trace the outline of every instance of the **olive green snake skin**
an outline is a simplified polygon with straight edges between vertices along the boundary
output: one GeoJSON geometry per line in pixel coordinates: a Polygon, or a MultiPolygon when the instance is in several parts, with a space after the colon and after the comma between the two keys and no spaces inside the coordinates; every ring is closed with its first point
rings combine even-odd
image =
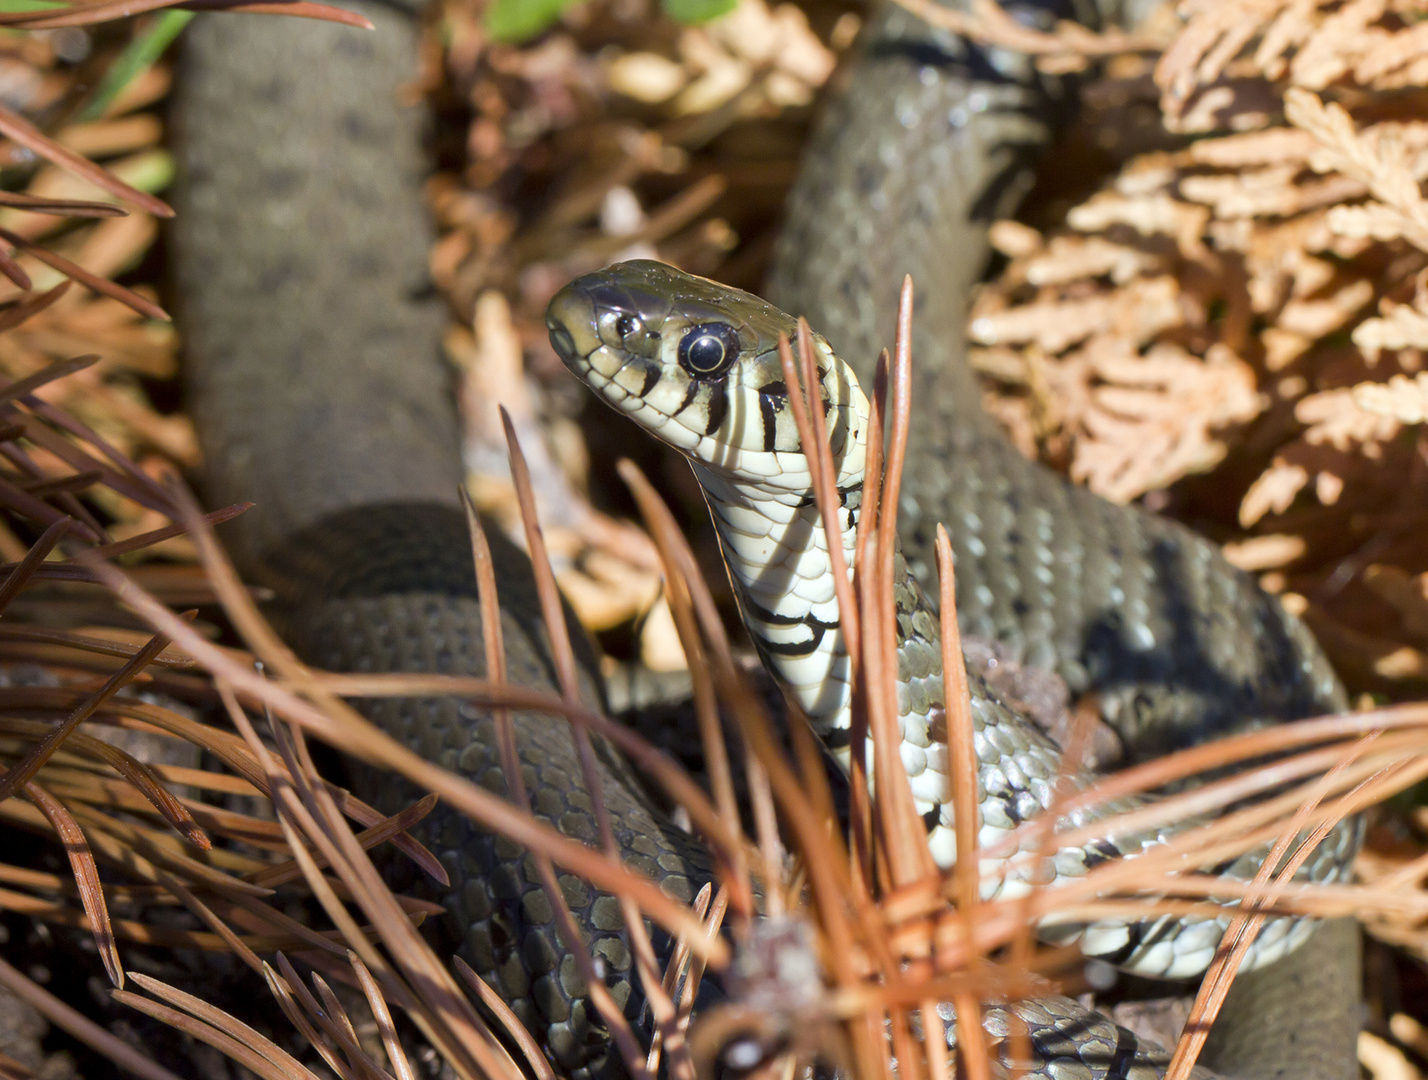
{"type": "MultiPolygon", "coordinates": [[[[779,338],[797,339],[797,320],[754,296],[641,259],[579,277],[554,297],[546,315],[552,341],[565,364],[608,404],[687,456],[708,501],[744,621],[766,665],[847,769],[852,711],[851,675],[825,533],[778,353],[779,338]]],[[[944,685],[937,613],[899,551],[893,565],[896,613],[899,752],[934,860],[945,869],[957,860],[947,748],[935,732],[945,730],[944,685]]],[[[1052,808],[1062,770],[1060,747],[1031,720],[1009,707],[971,664],[967,665],[978,772],[980,848],[1002,849],[1018,825],[1052,808]]],[[[1172,979],[1201,974],[1208,966],[1230,918],[1162,920],[1042,929],[1056,940],[1078,939],[1085,953],[1142,975],[1172,979]]],[[[850,567],[856,552],[870,407],[856,376],[815,331],[811,343],[840,502],[838,546],[850,567]]],[[[1200,822],[1181,820],[1147,833],[1104,835],[1083,845],[1061,848],[1044,864],[1033,840],[1029,864],[1018,858],[983,857],[983,895],[1014,896],[1083,875],[1107,859],[1133,857],[1200,822]]],[[[1344,880],[1358,845],[1359,822],[1343,822],[1300,869],[1302,879],[1322,883],[1344,880]]],[[[1277,918],[1268,922],[1242,961],[1247,971],[1272,962],[1303,943],[1312,923],[1277,918]]],[[[1223,876],[1250,881],[1267,854],[1268,848],[1216,869],[1223,876]]],[[[1129,812],[1142,802],[1124,798],[1091,813],[1068,814],[1069,825],[1089,826],[1104,814],[1129,812]]],[[[1095,776],[1077,773],[1072,779],[1088,785],[1095,776]]]]}
{"type": "MultiPolygon", "coordinates": [[[[194,408],[206,445],[211,503],[253,498],[261,504],[228,537],[245,568],[277,589],[288,637],[312,662],[345,669],[482,671],[481,638],[464,524],[455,502],[458,438],[437,345],[443,316],[427,298],[418,116],[397,106],[397,88],[414,76],[413,20],[397,6],[360,5],[379,33],[245,17],[202,17],[189,32],[174,115],[182,176],[173,241],[194,408]]],[[[923,289],[915,339],[920,401],[946,403],[914,419],[915,459],[945,462],[948,472],[916,468],[905,481],[904,540],[915,569],[925,563],[930,522],[947,519],[957,546],[960,613],[969,632],[1013,642],[1025,660],[1057,669],[1077,690],[1094,687],[1138,749],[1190,739],[1232,714],[1289,719],[1340,705],[1339,690],[1300,628],[1184,530],[1100,502],[1025,464],[982,420],[961,358],[961,305],[983,262],[987,193],[1017,190],[1021,147],[1043,142],[1045,103],[1004,57],[986,56],[891,13],[832,107],[793,205],[775,283],[779,302],[810,317],[850,361],[870,359],[891,336],[892,291],[910,269],[923,289]],[[1046,565],[1035,551],[1067,553],[1046,565]]],[[[566,1075],[597,1077],[620,1071],[556,936],[534,872],[512,847],[439,810],[424,836],[447,864],[464,957],[505,995],[566,1075]]],[[[1358,1026],[1356,937],[1351,927],[1331,923],[1291,957],[1238,983],[1214,1064],[1235,1076],[1346,1080],[1358,1026]]],[[[1155,1065],[1130,1034],[1060,998],[1018,1006],[1042,1054],[1032,1073],[1050,1078],[1152,1076],[1155,1065]]],[[[711,876],[703,853],[649,804],[620,761],[602,748],[602,787],[630,861],[684,896],[711,876]]],[[[488,719],[452,701],[383,702],[371,714],[431,757],[503,791],[488,719]]],[[[522,715],[517,734],[537,811],[577,836],[595,835],[564,723],[522,715]]],[[[522,555],[498,545],[504,628],[513,679],[548,686],[554,679],[522,555]]],[[[568,876],[561,884],[628,1015],[641,1016],[624,938],[611,902],[568,876]]]]}

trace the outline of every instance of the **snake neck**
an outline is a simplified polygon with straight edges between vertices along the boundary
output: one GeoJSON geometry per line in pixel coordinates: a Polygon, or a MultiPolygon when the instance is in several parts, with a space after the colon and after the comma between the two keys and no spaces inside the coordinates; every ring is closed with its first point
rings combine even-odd
{"type": "MultiPolygon", "coordinates": [[[[709,504],[745,626],[765,663],[821,736],[850,727],[851,671],[829,552],[828,536],[808,484],[788,483],[794,478],[787,470],[771,482],[751,482],[699,463],[691,463],[709,504]]],[[[850,571],[854,563],[862,487],[862,445],[846,456],[838,481],[841,529],[837,539],[850,571]]]]}
{"type": "MultiPolygon", "coordinates": [[[[754,482],[697,462],[691,463],[708,501],[745,625],[767,667],[805,714],[845,770],[850,766],[852,671],[829,553],[828,535],[809,486],[789,482],[799,475],[796,466],[783,469],[777,477],[754,482]]],[[[899,550],[894,565],[900,755],[911,784],[916,808],[926,819],[935,860],[947,867],[955,858],[955,841],[946,790],[946,747],[934,730],[944,714],[940,634],[934,609],[899,550]]],[[[840,530],[837,538],[850,574],[854,566],[862,495],[864,448],[859,442],[844,457],[838,481],[840,530]]],[[[872,745],[867,746],[868,768],[872,767],[872,745]]]]}

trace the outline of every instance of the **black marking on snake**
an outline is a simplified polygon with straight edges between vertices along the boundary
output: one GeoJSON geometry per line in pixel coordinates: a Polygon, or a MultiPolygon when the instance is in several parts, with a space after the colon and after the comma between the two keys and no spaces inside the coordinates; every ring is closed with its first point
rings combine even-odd
{"type": "Polygon", "coordinates": [[[768,452],[774,451],[777,435],[777,418],[778,410],[788,403],[788,391],[786,383],[781,380],[774,380],[758,390],[763,430],[763,451],[768,452]]]}
{"type": "Polygon", "coordinates": [[[856,528],[856,507],[849,505],[849,495],[861,493],[861,485],[858,486],[838,489],[840,505],[847,508],[847,519],[846,530],[851,531],[856,528]]]}
{"type": "Polygon", "coordinates": [[[719,428],[728,414],[728,387],[724,380],[718,380],[710,384],[710,394],[708,404],[708,417],[704,432],[705,436],[712,436],[719,428]]]}
{"type": "Polygon", "coordinates": [[[1137,952],[1147,950],[1174,937],[1180,932],[1181,927],[1178,918],[1162,916],[1149,921],[1129,923],[1123,927],[1127,935],[1127,941],[1123,946],[1108,953],[1096,955],[1098,959],[1103,959],[1116,966],[1125,966],[1137,952]]]}
{"type": "Polygon", "coordinates": [[[1123,928],[1127,936],[1126,943],[1120,947],[1107,953],[1096,954],[1097,959],[1102,959],[1116,966],[1125,966],[1137,952],[1147,949],[1172,938],[1180,931],[1180,925],[1177,919],[1169,917],[1161,917],[1147,922],[1137,922],[1125,924],[1123,928]]]}
{"type": "Polygon", "coordinates": [[[933,807],[921,815],[925,828],[926,832],[930,833],[939,825],[941,814],[941,807],[933,807]]]}
{"type": "Polygon", "coordinates": [[[761,643],[765,652],[775,656],[794,657],[801,657],[811,655],[816,651],[821,641],[822,633],[815,630],[812,637],[806,641],[779,642],[771,641],[765,638],[761,638],[761,643]]]}
{"type": "Polygon", "coordinates": [[[661,377],[661,368],[657,365],[647,365],[644,370],[644,376],[642,385],[638,395],[642,398],[646,397],[650,392],[658,383],[661,377]]]}
{"type": "Polygon", "coordinates": [[[747,605],[751,612],[761,621],[770,625],[781,626],[806,625],[812,628],[817,627],[820,632],[825,632],[837,630],[840,624],[836,621],[824,622],[814,617],[811,613],[801,616],[795,616],[778,614],[763,608],[759,605],[750,600],[747,605]]]}
{"type": "Polygon", "coordinates": [[[1142,923],[1127,923],[1123,928],[1127,936],[1126,942],[1122,946],[1107,953],[1088,954],[1116,966],[1124,965],[1140,947],[1145,936],[1146,924],[1142,923]]]}
{"type": "Polygon", "coordinates": [[[1116,1024],[1117,1042],[1115,1051],[1107,1070],[1107,1080],[1123,1080],[1130,1075],[1140,1048],[1137,1040],[1133,1033],[1116,1024]]]}
{"type": "Polygon", "coordinates": [[[1089,841],[1083,848],[1082,863],[1088,870],[1095,867],[1122,857],[1122,853],[1113,844],[1103,839],[1089,841]]]}
{"type": "MultiPolygon", "coordinates": [[[[866,48],[866,55],[876,59],[900,59],[917,66],[934,68],[944,73],[944,78],[956,78],[1005,84],[1008,78],[987,56],[989,50],[958,39],[955,45],[903,36],[876,37],[866,48]]],[[[987,110],[986,116],[1012,112],[1011,108],[999,104],[994,96],[994,108],[987,110]]]]}
{"type": "Polygon", "coordinates": [[[700,381],[691,378],[688,382],[684,396],[680,404],[671,415],[671,419],[677,417],[692,404],[695,399],[702,384],[700,381]]]}
{"type": "Polygon", "coordinates": [[[817,650],[825,633],[838,630],[838,622],[823,622],[810,613],[799,617],[775,614],[750,601],[747,606],[754,617],[772,626],[785,626],[804,625],[810,630],[811,638],[805,641],[779,642],[771,641],[760,636],[760,641],[765,651],[773,655],[794,657],[810,655],[817,650]]]}
{"type": "Polygon", "coordinates": [[[823,740],[830,750],[847,749],[851,744],[851,728],[832,728],[822,735],[823,740]]]}

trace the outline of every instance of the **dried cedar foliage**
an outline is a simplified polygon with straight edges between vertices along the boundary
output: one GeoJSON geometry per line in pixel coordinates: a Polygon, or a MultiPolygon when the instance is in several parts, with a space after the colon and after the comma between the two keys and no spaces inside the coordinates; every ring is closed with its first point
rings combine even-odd
{"type": "MultiPolygon", "coordinates": [[[[1040,453],[1107,498],[1172,506],[1227,538],[1226,553],[1305,614],[1341,670],[1357,687],[1409,696],[1428,674],[1428,552],[1419,539],[1428,520],[1428,445],[1421,433],[1428,376],[1420,376],[1428,343],[1428,211],[1419,184],[1428,171],[1428,98],[1420,86],[1428,66],[1428,38],[1413,0],[1202,2],[1179,4],[1178,18],[1152,17],[1145,34],[1163,40],[1163,51],[1126,55],[1114,61],[1086,98],[1107,107],[1102,124],[1136,100],[1156,99],[1165,133],[1186,139],[1126,160],[1117,174],[1044,233],[1010,221],[994,227],[993,242],[1008,259],[1005,271],[978,294],[969,322],[975,362],[994,384],[989,404],[1028,453],[1040,453]]],[[[1046,34],[1039,51],[1065,65],[1077,42],[1046,34]]]]}

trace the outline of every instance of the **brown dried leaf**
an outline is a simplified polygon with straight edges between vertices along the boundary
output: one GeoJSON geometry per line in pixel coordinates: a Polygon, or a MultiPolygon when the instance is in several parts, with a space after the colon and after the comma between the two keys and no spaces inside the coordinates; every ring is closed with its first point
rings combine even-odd
{"type": "Polygon", "coordinates": [[[1280,127],[1263,131],[1198,140],[1189,147],[1190,159],[1202,165],[1230,169],[1306,161],[1317,145],[1309,133],[1280,127]]]}
{"type": "Polygon", "coordinates": [[[1337,389],[1308,395],[1300,400],[1295,407],[1295,418],[1308,426],[1301,439],[1310,446],[1330,446],[1342,452],[1386,442],[1394,438],[1400,429],[1400,422],[1393,417],[1374,413],[1358,406],[1354,389],[1337,389]]]}
{"type": "Polygon", "coordinates": [[[1246,528],[1253,526],[1269,513],[1280,514],[1285,512],[1309,482],[1309,472],[1304,466],[1276,457],[1273,462],[1250,486],[1241,502],[1238,516],[1241,525],[1246,528]]]}
{"type": "Polygon", "coordinates": [[[1040,253],[1026,260],[1021,268],[1026,282],[1038,287],[1062,284],[1085,278],[1108,276],[1113,284],[1124,284],[1137,278],[1167,272],[1166,260],[1148,251],[1111,241],[1102,237],[1054,236],[1040,253]]]}
{"type": "Polygon", "coordinates": [[[1428,24],[1419,22],[1395,32],[1375,35],[1367,48],[1354,64],[1353,77],[1358,83],[1388,88],[1399,84],[1391,76],[1395,73],[1402,75],[1402,69],[1423,61],[1428,55],[1428,24]]]}
{"type": "Polygon", "coordinates": [[[930,24],[988,45],[1005,48],[1035,57],[1038,67],[1049,73],[1060,74],[1084,70],[1090,58],[1153,50],[1165,45],[1167,21],[1147,16],[1133,35],[1114,27],[1098,34],[1077,23],[1063,19],[1051,33],[1030,27],[1015,19],[993,0],[972,0],[970,13],[945,7],[930,0],[896,0],[900,5],[930,24]]]}
{"type": "Polygon", "coordinates": [[[1070,212],[1066,220],[1072,228],[1082,232],[1100,232],[1117,225],[1129,226],[1144,236],[1164,235],[1174,238],[1182,255],[1190,260],[1204,255],[1202,236],[1212,213],[1208,208],[1183,202],[1162,191],[1130,196],[1113,190],[1099,193],[1070,212]]]}
{"type": "MultiPolygon", "coordinates": [[[[1356,483],[1367,478],[1375,463],[1384,457],[1384,445],[1394,438],[1402,426],[1395,416],[1378,414],[1360,407],[1355,398],[1359,387],[1330,390],[1306,395],[1295,404],[1295,418],[1306,427],[1298,439],[1286,445],[1260,477],[1253,482],[1241,502],[1238,518],[1246,528],[1260,521],[1268,513],[1283,514],[1301,492],[1312,485],[1315,496],[1322,505],[1334,505],[1351,480],[1356,483]]],[[[1382,384],[1368,384],[1380,389],[1382,384]]]]}
{"type": "Polygon", "coordinates": [[[1232,565],[1248,572],[1258,572],[1285,567],[1303,557],[1308,549],[1307,541],[1301,535],[1287,534],[1266,534],[1224,544],[1221,551],[1232,565]]]}
{"type": "Polygon", "coordinates": [[[1106,384],[1094,390],[1092,408],[1081,420],[1070,473],[1110,500],[1125,502],[1189,474],[1205,471],[1224,457],[1226,445],[1212,434],[1254,418],[1265,407],[1249,366],[1222,346],[1214,347],[1203,361],[1177,346],[1161,344],[1142,357],[1114,351],[1093,360],[1094,371],[1106,384]]]}
{"type": "Polygon", "coordinates": [[[1380,305],[1380,317],[1365,319],[1356,326],[1351,335],[1353,342],[1361,349],[1370,364],[1376,364],[1382,350],[1428,349],[1428,312],[1423,309],[1420,300],[1411,305],[1384,300],[1380,305]]]}
{"type": "Polygon", "coordinates": [[[1180,301],[1180,284],[1171,276],[1161,276],[1132,282],[1123,289],[1082,300],[1052,300],[985,314],[974,313],[968,330],[972,340],[984,345],[1034,343],[1051,354],[1058,353],[1094,334],[1111,334],[1141,345],[1165,329],[1184,324],[1185,314],[1180,301]]]}
{"type": "Polygon", "coordinates": [[[1329,296],[1316,299],[1293,299],[1286,303],[1279,312],[1278,325],[1283,330],[1302,335],[1310,339],[1322,338],[1349,324],[1357,314],[1373,301],[1375,288],[1368,280],[1358,279],[1349,282],[1329,296]]]}
{"type": "Polygon", "coordinates": [[[1043,240],[1040,232],[1022,223],[1007,219],[1003,219],[993,223],[989,230],[989,241],[996,250],[1011,258],[1015,258],[1031,256],[1041,249],[1043,240]]]}
{"type": "Polygon", "coordinates": [[[1309,91],[1292,88],[1285,93],[1285,114],[1290,123],[1310,133],[1322,147],[1310,157],[1310,166],[1319,171],[1335,170],[1364,184],[1370,193],[1389,210],[1397,214],[1399,234],[1423,250],[1428,250],[1428,203],[1423,198],[1404,143],[1398,131],[1382,129],[1360,132],[1353,119],[1343,107],[1333,102],[1327,103],[1309,91]]]}
{"type": "Polygon", "coordinates": [[[1398,209],[1376,202],[1369,202],[1361,205],[1335,206],[1330,209],[1326,221],[1331,230],[1346,237],[1370,239],[1387,243],[1405,236],[1416,244],[1424,236],[1410,223],[1406,225],[1403,214],[1398,209]]]}
{"type": "Polygon", "coordinates": [[[1177,115],[1180,107],[1196,87],[1215,81],[1228,63],[1275,12],[1273,0],[1192,0],[1179,6],[1180,14],[1187,19],[1186,26],[1161,56],[1154,73],[1155,82],[1164,92],[1162,108],[1169,115],[1177,115]]]}
{"type": "Polygon", "coordinates": [[[1270,82],[1286,80],[1295,86],[1317,90],[1348,81],[1370,89],[1414,85],[1405,76],[1420,65],[1428,46],[1415,5],[1394,0],[1350,0],[1344,4],[1328,0],[1197,0],[1179,5],[1178,11],[1188,22],[1160,59],[1155,71],[1168,124],[1175,130],[1201,130],[1190,124],[1186,106],[1206,89],[1219,90],[1234,76],[1258,78],[1270,82]]]}
{"type": "Polygon", "coordinates": [[[684,66],[660,54],[642,51],[616,54],[607,61],[605,72],[610,88],[615,92],[647,104],[657,104],[669,100],[687,84],[688,74],[684,66]]]}
{"type": "Polygon", "coordinates": [[[1322,89],[1343,75],[1352,65],[1365,40],[1364,32],[1370,24],[1381,18],[1387,7],[1387,0],[1351,0],[1322,20],[1300,49],[1289,66],[1289,79],[1297,85],[1311,89],[1322,89]]]}
{"type": "Polygon", "coordinates": [[[1354,405],[1363,411],[1385,417],[1402,424],[1419,424],[1428,420],[1428,372],[1421,372],[1411,378],[1403,374],[1394,375],[1387,383],[1367,382],[1354,386],[1351,391],[1354,405]]]}

